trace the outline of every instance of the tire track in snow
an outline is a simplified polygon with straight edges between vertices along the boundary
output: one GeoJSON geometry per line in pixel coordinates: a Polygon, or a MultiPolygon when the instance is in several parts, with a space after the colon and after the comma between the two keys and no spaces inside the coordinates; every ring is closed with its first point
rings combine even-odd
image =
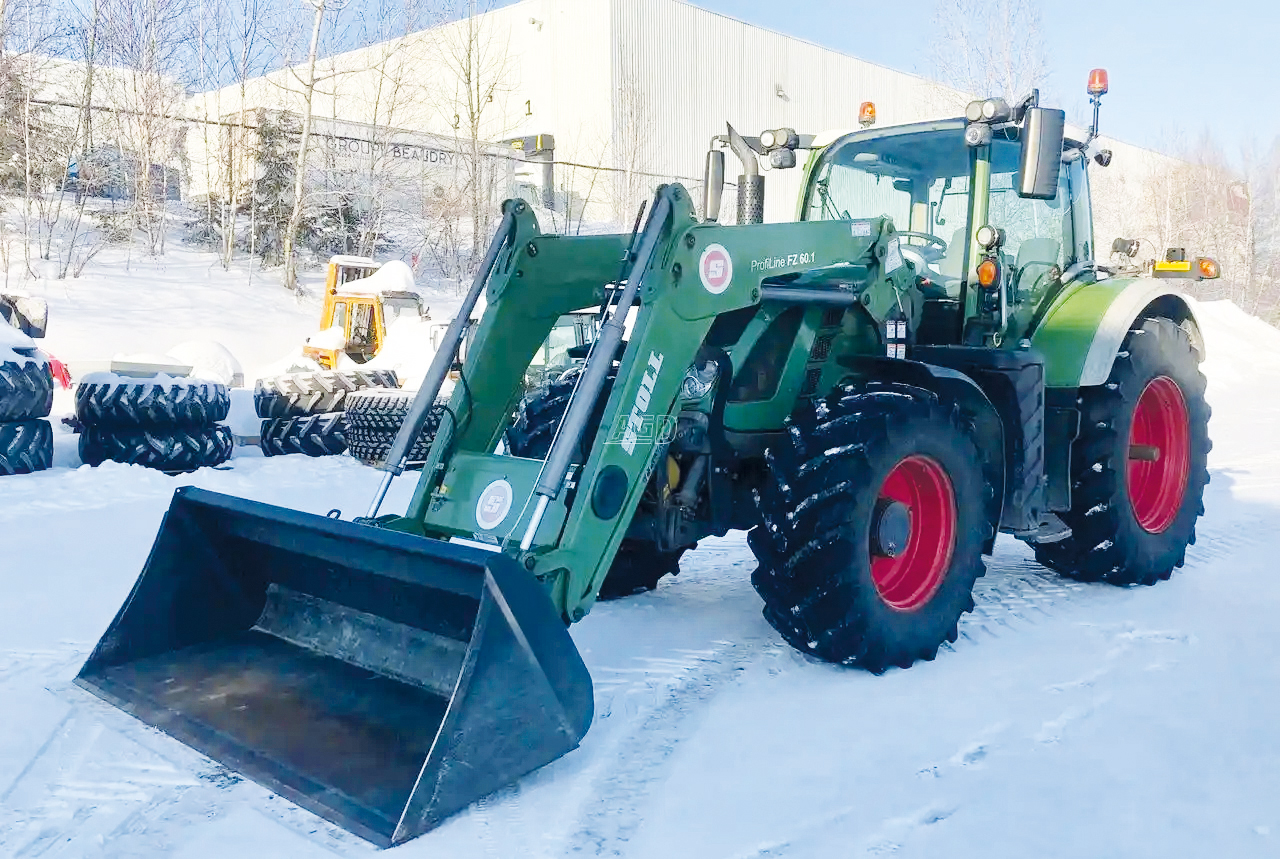
{"type": "Polygon", "coordinates": [[[611,716],[619,699],[635,692],[658,691],[659,699],[654,705],[630,718],[611,734],[608,747],[596,753],[585,801],[577,816],[577,830],[567,841],[571,853],[601,856],[625,856],[627,844],[645,822],[644,807],[649,796],[662,783],[680,745],[696,732],[697,717],[714,697],[737,680],[748,667],[770,652],[763,641],[746,640],[739,642],[717,641],[713,650],[684,651],[682,656],[638,660],[642,666],[598,670],[605,677],[639,671],[643,676],[629,686],[613,685],[611,698],[602,709],[611,716]],[[655,667],[668,679],[660,690],[653,690],[649,671],[655,667]]]}
{"type": "Polygon", "coordinates": [[[107,851],[110,856],[151,856],[171,854],[179,848],[189,826],[222,816],[232,800],[228,790],[241,780],[196,753],[67,683],[45,687],[49,692],[69,705],[65,715],[0,796],[0,855],[21,859],[28,857],[75,857],[107,851]]]}

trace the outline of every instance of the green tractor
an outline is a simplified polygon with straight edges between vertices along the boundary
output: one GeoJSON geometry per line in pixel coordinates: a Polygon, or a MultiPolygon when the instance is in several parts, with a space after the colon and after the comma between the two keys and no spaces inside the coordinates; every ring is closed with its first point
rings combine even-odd
{"type": "MultiPolygon", "coordinates": [[[[683,186],[663,186],[631,235],[544,235],[524,202],[507,201],[494,240],[386,461],[384,482],[365,517],[316,516],[187,487],[177,490],[139,582],[76,679],[83,687],[331,821],[383,846],[401,842],[578,746],[592,720],[593,684],[567,630],[601,598],[652,588],[702,538],[744,528],[759,565],[751,576],[769,623],[797,650],[878,673],[932,658],[956,633],[999,531],[1029,542],[1044,565],[1079,580],[1152,585],[1181,564],[1202,509],[1209,444],[1199,328],[1174,279],[1118,274],[1096,260],[1086,171],[1091,141],[1066,138],[1063,112],[1040,107],[1034,94],[1014,107],[997,98],[971,104],[964,119],[857,131],[823,143],[786,131],[726,140],[742,157],[737,226],[717,224],[724,154],[712,151],[702,218],[683,186]],[[484,290],[488,301],[406,514],[378,517],[382,500],[447,375],[471,309],[484,290]],[[560,316],[595,307],[603,324],[577,367],[522,398],[526,369],[560,316]],[[763,225],[758,157],[787,168],[803,146],[811,149],[797,222],[763,225]]],[[[1198,277],[1217,274],[1210,259],[1162,268],[1198,277]]]]}

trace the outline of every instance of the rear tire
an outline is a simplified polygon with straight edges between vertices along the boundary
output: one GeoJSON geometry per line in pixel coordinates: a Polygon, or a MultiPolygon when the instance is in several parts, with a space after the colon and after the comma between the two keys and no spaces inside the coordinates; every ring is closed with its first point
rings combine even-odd
{"type": "Polygon", "coordinates": [[[956,641],[959,616],[973,608],[972,588],[985,571],[981,550],[992,529],[985,512],[989,495],[972,430],[957,408],[925,390],[899,384],[859,384],[839,389],[791,422],[786,442],[768,452],[768,475],[757,495],[763,522],[749,533],[749,543],[759,563],[751,581],[765,602],[764,617],[792,646],[825,660],[861,666],[876,673],[934,658],[941,643],[956,641]]]}
{"type": "Polygon", "coordinates": [[[260,436],[260,448],[266,456],[286,455],[299,453],[314,457],[343,454],[348,448],[343,431],[342,413],[333,413],[301,417],[263,420],[260,436]]]}
{"type": "Polygon", "coordinates": [[[1129,332],[1105,385],[1080,389],[1081,429],[1072,447],[1072,510],[1059,514],[1073,534],[1060,542],[1033,544],[1038,562],[1064,575],[1084,581],[1104,581],[1119,585],[1151,585],[1171,577],[1173,569],[1183,566],[1187,546],[1195,542],[1195,521],[1204,513],[1203,493],[1209,479],[1206,463],[1211,444],[1208,433],[1209,407],[1204,398],[1205,382],[1189,337],[1183,329],[1167,319],[1145,319],[1129,332]],[[1153,462],[1130,458],[1136,447],[1161,451],[1153,462]]]}
{"type": "Polygon", "coordinates": [[[86,426],[79,438],[80,459],[87,465],[97,466],[107,461],[143,466],[170,473],[190,472],[200,468],[220,465],[230,459],[234,445],[234,438],[230,428],[221,424],[203,428],[131,429],[116,429],[108,427],[86,426]]]}
{"type": "Polygon", "coordinates": [[[291,374],[258,380],[255,385],[254,401],[258,417],[265,419],[309,416],[343,411],[348,395],[355,391],[371,388],[398,388],[398,380],[393,370],[359,370],[355,371],[332,371],[291,374]]]}
{"type": "MultiPolygon", "coordinates": [[[[514,456],[542,459],[549,453],[551,443],[566,411],[581,369],[576,367],[561,374],[560,378],[543,384],[523,399],[519,413],[506,435],[508,448],[514,456]]],[[[616,375],[615,371],[610,371],[601,392],[594,415],[587,423],[584,439],[592,439],[596,433],[616,375]]]]}
{"type": "Polygon", "coordinates": [[[52,464],[53,443],[51,427],[47,420],[31,420],[0,423],[0,476],[25,474],[48,469],[52,464]]]}
{"type": "Polygon", "coordinates": [[[48,362],[36,352],[36,356],[25,361],[8,361],[0,364],[0,421],[6,422],[27,421],[48,416],[52,408],[53,392],[53,376],[48,362]]]}

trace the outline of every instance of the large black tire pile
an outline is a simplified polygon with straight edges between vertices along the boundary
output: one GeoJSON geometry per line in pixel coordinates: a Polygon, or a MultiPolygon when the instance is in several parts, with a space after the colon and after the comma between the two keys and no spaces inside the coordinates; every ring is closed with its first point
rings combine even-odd
{"type": "Polygon", "coordinates": [[[177,379],[161,382],[146,378],[130,381],[115,379],[96,380],[90,377],[77,386],[75,397],[76,417],[83,428],[79,440],[80,457],[84,463],[96,466],[108,461],[140,465],[169,473],[190,472],[202,467],[220,465],[230,458],[235,443],[230,428],[220,423],[228,417],[230,402],[227,388],[222,384],[192,379],[177,379]]]}
{"type": "Polygon", "coordinates": [[[398,382],[395,372],[386,370],[361,370],[357,371],[329,371],[291,374],[258,380],[255,386],[255,410],[262,421],[259,444],[265,456],[301,453],[310,456],[336,455],[346,452],[348,446],[343,417],[352,396],[367,389],[397,388],[398,382]]]}
{"type": "Polygon", "coordinates": [[[37,349],[13,349],[17,357],[0,363],[0,476],[29,473],[49,468],[52,462],[52,430],[47,420],[42,420],[52,411],[53,377],[47,360],[37,349]]]}

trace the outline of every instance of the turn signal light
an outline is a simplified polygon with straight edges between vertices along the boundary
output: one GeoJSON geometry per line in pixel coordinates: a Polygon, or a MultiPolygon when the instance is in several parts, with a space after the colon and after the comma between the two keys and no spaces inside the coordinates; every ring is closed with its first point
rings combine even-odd
{"type": "Polygon", "coordinates": [[[1087,92],[1093,96],[1099,96],[1108,93],[1108,72],[1104,69],[1098,68],[1091,71],[1089,76],[1087,92]]]}
{"type": "Polygon", "coordinates": [[[1201,279],[1216,279],[1220,277],[1220,268],[1217,262],[1210,258],[1202,257],[1197,259],[1201,279]]]}
{"type": "Polygon", "coordinates": [[[876,120],[876,109],[873,102],[868,101],[861,103],[859,114],[859,123],[864,127],[869,126],[874,124],[876,120]]]}
{"type": "Polygon", "coordinates": [[[979,284],[984,288],[988,288],[995,284],[998,276],[998,267],[995,261],[991,259],[985,259],[977,266],[977,272],[979,284]]]}

